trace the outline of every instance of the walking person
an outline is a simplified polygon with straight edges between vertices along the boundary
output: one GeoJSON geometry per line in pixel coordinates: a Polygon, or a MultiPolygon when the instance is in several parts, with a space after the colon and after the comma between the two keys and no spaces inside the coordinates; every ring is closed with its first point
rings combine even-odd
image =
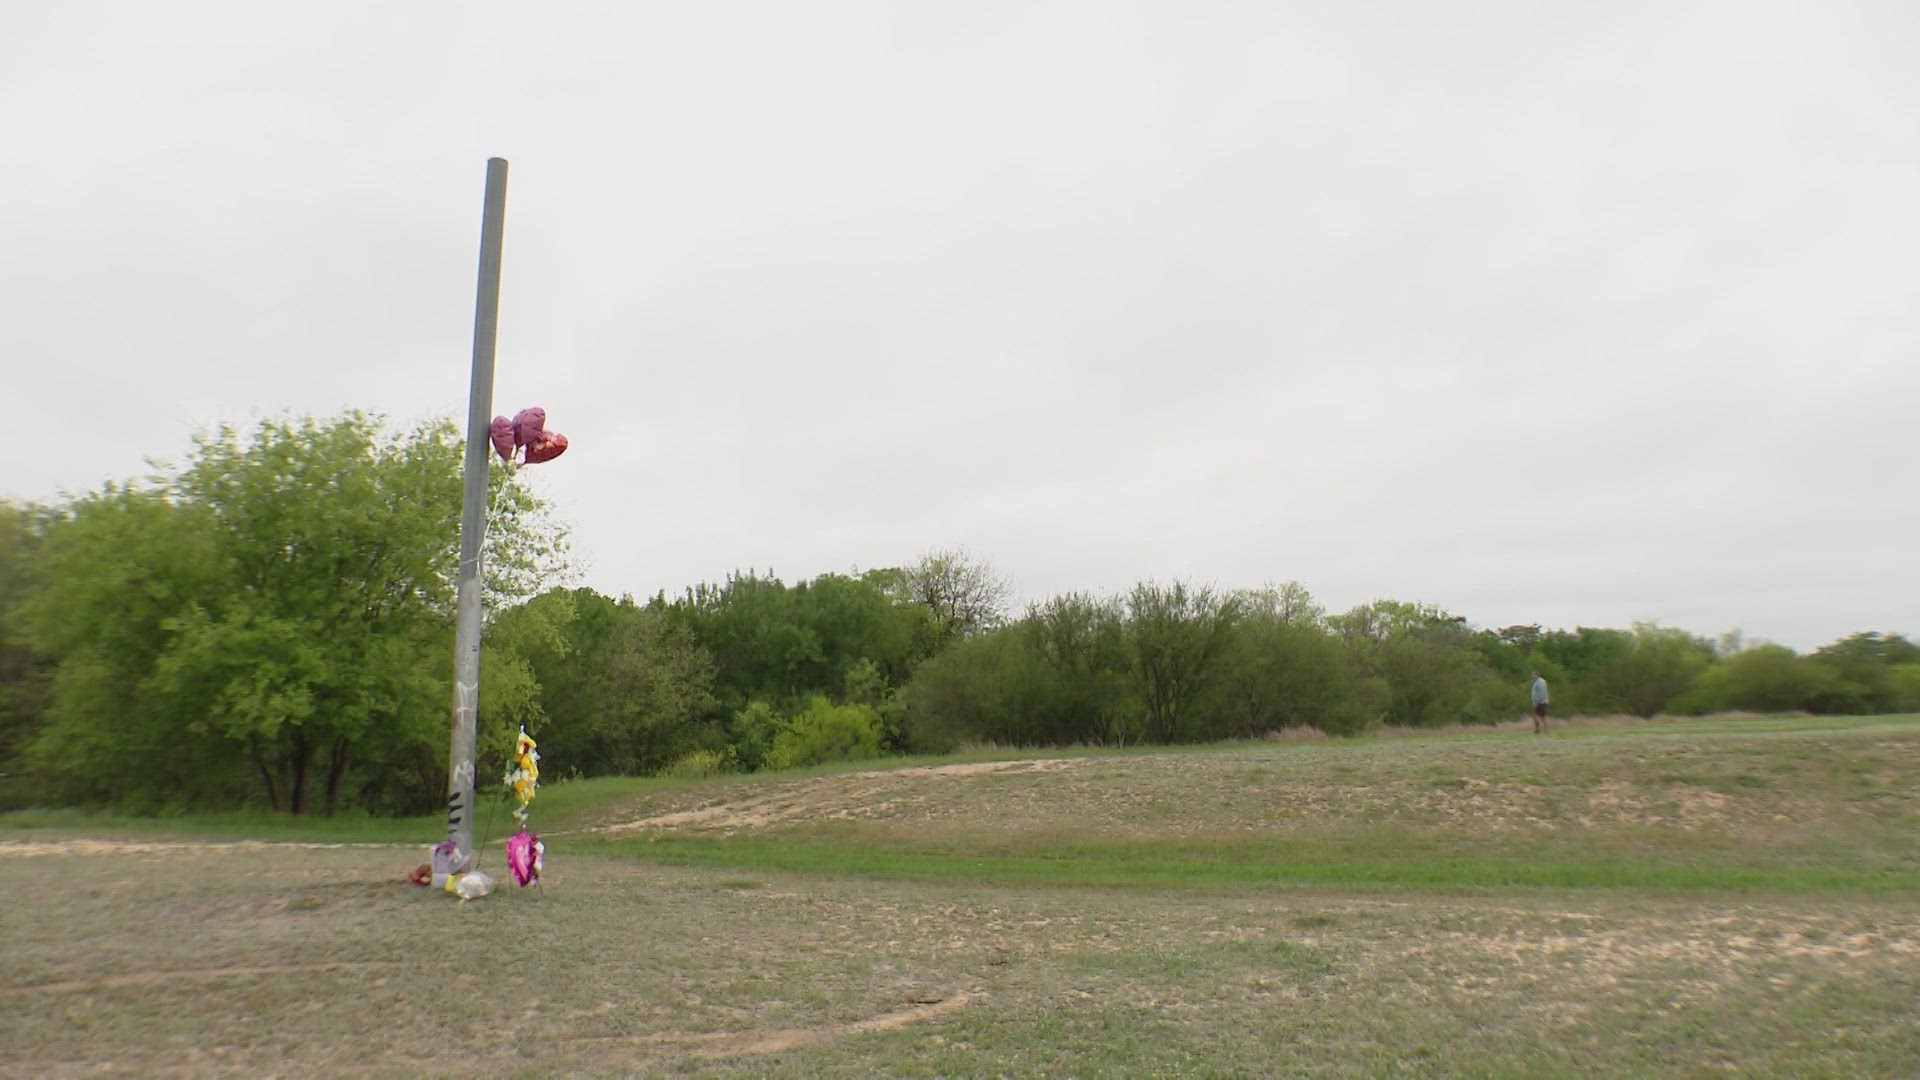
{"type": "Polygon", "coordinates": [[[1546,729],[1549,697],[1547,684],[1540,672],[1534,671],[1530,694],[1535,733],[1544,733],[1546,729]]]}

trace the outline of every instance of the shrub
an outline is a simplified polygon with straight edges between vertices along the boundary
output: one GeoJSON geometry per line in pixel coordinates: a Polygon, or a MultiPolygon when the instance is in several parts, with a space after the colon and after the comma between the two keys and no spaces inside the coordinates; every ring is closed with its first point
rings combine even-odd
{"type": "Polygon", "coordinates": [[[1705,672],[1683,702],[1688,708],[1706,711],[1747,710],[1758,712],[1809,711],[1819,713],[1863,712],[1868,706],[1866,690],[1844,678],[1830,666],[1812,658],[1797,656],[1791,649],[1776,645],[1762,645],[1736,654],[1705,672]]]}
{"type": "Polygon", "coordinates": [[[767,760],[776,736],[782,726],[782,720],[766,701],[752,701],[734,713],[728,725],[726,754],[732,767],[740,771],[753,772],[767,767],[767,760]]]}
{"type": "Polygon", "coordinates": [[[721,752],[712,750],[695,750],[682,755],[660,770],[658,776],[676,779],[698,779],[720,775],[729,771],[725,758],[721,752]]]}
{"type": "Polygon", "coordinates": [[[1354,681],[1346,692],[1330,698],[1326,705],[1314,720],[1314,726],[1330,735],[1347,736],[1358,736],[1379,725],[1384,719],[1391,696],[1391,688],[1385,679],[1376,677],[1354,681]]]}
{"type": "Polygon", "coordinates": [[[880,714],[873,707],[857,703],[834,705],[825,696],[816,696],[775,735],[766,764],[775,769],[799,767],[835,761],[865,760],[880,757],[882,730],[880,714]]]}
{"type": "Polygon", "coordinates": [[[1920,663],[1908,663],[1889,668],[1888,679],[1890,698],[1889,705],[1895,712],[1920,711],[1920,663]]]}

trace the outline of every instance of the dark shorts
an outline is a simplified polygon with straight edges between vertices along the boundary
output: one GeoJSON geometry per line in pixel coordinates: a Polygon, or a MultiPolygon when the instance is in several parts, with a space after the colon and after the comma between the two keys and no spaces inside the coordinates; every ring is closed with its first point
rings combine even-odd
{"type": "Polygon", "coordinates": [[[1547,703],[1536,703],[1533,707],[1534,716],[1544,719],[1547,715],[1548,709],[1547,703]]]}

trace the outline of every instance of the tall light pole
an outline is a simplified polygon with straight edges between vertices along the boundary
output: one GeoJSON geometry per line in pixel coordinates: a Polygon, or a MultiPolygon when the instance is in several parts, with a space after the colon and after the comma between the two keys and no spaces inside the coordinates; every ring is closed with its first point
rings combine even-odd
{"type": "Polygon", "coordinates": [[[472,817],[475,801],[475,750],[481,638],[482,594],[481,556],[486,520],[490,447],[489,433],[497,325],[508,161],[500,158],[490,158],[487,163],[474,332],[457,581],[453,702],[450,723],[450,774],[447,792],[447,837],[469,862],[474,854],[472,817]]]}

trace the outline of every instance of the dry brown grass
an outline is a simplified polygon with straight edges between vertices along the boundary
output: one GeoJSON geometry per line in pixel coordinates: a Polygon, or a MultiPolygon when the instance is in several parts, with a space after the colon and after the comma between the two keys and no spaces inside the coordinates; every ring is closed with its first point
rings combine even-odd
{"type": "Polygon", "coordinates": [[[545,893],[511,892],[466,905],[394,881],[408,853],[376,848],[273,848],[202,860],[160,848],[0,861],[0,928],[9,944],[11,984],[0,996],[0,1034],[12,1075],[574,1074],[963,1075],[1379,1074],[1402,1069],[1547,1075],[1821,1070],[1843,1064],[1877,1076],[1920,1066],[1920,1032],[1912,1021],[1920,913],[1911,902],[1653,900],[1622,897],[1403,897],[1312,891],[1245,893],[993,888],[664,868],[556,851],[545,893]]]}
{"type": "Polygon", "coordinates": [[[1529,731],[1474,728],[1455,735],[1423,730],[1420,738],[1329,740],[1316,736],[1187,752],[1103,754],[791,776],[773,775],[651,790],[602,815],[591,827],[609,834],[771,836],[824,823],[931,841],[993,835],[1141,839],[1249,835],[1312,839],[1369,828],[1449,839],[1497,835],[1557,842],[1589,835],[1623,836],[1630,830],[1668,845],[1759,854],[1824,848],[1839,827],[1897,857],[1900,828],[1920,824],[1920,729],[1873,736],[1780,733],[1772,729],[1693,736],[1675,723],[1586,717],[1542,739],[1529,731]]]}
{"type": "Polygon", "coordinates": [[[11,979],[0,991],[0,1071],[16,1075],[949,1075],[1913,1075],[1920,1067],[1920,905],[1911,893],[1851,894],[1818,882],[1800,894],[1714,891],[1715,859],[1817,872],[1910,874],[1920,813],[1920,732],[1912,725],[1781,725],[1723,728],[1612,724],[1547,738],[1487,732],[1444,738],[1254,744],[1181,753],[1063,756],[646,786],[578,834],[551,833],[547,886],[467,904],[399,883],[420,853],[395,846],[109,839],[44,831],[0,843],[0,933],[11,979]],[[1060,875],[1039,888],[995,885],[970,874],[997,851],[1126,862],[1242,836],[1258,857],[1283,860],[1308,849],[1420,871],[1425,861],[1500,854],[1576,859],[1595,853],[1700,871],[1691,896],[1599,888],[1424,891],[1413,875],[1368,891],[1334,887],[1098,887],[1060,875]],[[829,860],[821,872],[677,868],[620,855],[680,840],[710,853],[808,845],[829,860]],[[959,873],[928,881],[833,869],[884,843],[939,852],[959,873]]]}

